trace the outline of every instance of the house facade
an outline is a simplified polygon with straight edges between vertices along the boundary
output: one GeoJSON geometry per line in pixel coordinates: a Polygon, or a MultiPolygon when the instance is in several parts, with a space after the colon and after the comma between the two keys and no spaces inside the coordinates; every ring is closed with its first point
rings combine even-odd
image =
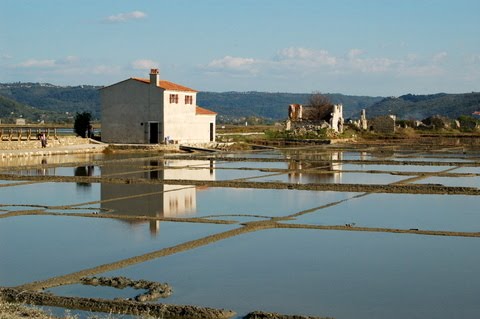
{"type": "Polygon", "coordinates": [[[151,69],[149,78],[131,78],[103,88],[101,90],[102,128],[102,141],[108,143],[154,144],[170,142],[179,143],[206,143],[215,141],[216,119],[216,113],[196,105],[196,97],[197,91],[181,85],[160,79],[159,69],[151,69]]]}

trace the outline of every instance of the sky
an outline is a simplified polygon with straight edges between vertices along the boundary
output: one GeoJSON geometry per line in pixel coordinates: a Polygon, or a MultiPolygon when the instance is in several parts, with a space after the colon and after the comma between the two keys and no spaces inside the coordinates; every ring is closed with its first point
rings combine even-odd
{"type": "Polygon", "coordinates": [[[317,92],[375,96],[397,96],[405,94],[462,93],[480,90],[480,1],[475,0],[155,0],[0,0],[0,83],[21,82],[37,82],[58,85],[110,85],[132,77],[147,77],[151,68],[159,68],[161,78],[202,91],[251,91],[305,93],[317,92]]]}

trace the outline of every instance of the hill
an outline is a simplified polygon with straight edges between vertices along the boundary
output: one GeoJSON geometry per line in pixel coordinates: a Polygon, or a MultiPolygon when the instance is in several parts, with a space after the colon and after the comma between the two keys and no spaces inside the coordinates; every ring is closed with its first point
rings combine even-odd
{"type": "Polygon", "coordinates": [[[62,114],[57,114],[56,112],[44,111],[38,109],[18,102],[8,98],[0,96],[0,119],[2,119],[2,123],[14,123],[16,118],[25,118],[28,123],[36,123],[41,121],[50,122],[56,122],[60,119],[66,115],[62,114]]]}
{"type": "MultiPolygon", "coordinates": [[[[83,85],[79,86],[55,86],[50,84],[36,83],[9,83],[0,85],[0,117],[4,119],[10,115],[16,118],[20,115],[32,121],[44,120],[52,122],[71,121],[76,112],[90,112],[95,120],[100,120],[100,86],[83,85]]],[[[340,103],[344,105],[344,118],[358,118],[361,109],[367,109],[367,117],[389,114],[394,114],[403,119],[422,119],[437,114],[457,119],[461,115],[470,115],[475,111],[480,111],[480,93],[417,95],[408,94],[398,97],[385,98],[381,97],[355,96],[327,93],[326,96],[334,103],[340,103]]],[[[306,104],[311,94],[307,93],[229,92],[198,92],[197,97],[197,104],[218,113],[217,119],[219,123],[229,123],[238,121],[249,117],[262,118],[268,121],[279,121],[287,119],[288,105],[293,103],[306,104]]]]}
{"type": "Polygon", "coordinates": [[[435,115],[442,115],[453,119],[457,118],[461,115],[470,115],[476,111],[480,111],[480,93],[476,92],[471,93],[455,94],[447,94],[443,93],[428,95],[415,95],[409,94],[398,97],[392,97],[386,98],[378,102],[367,108],[367,117],[372,117],[380,115],[393,114],[402,119],[415,119],[420,120],[435,115]]]}
{"type": "Polygon", "coordinates": [[[102,87],[85,85],[79,86],[55,86],[50,84],[40,83],[10,83],[6,84],[0,84],[0,96],[13,100],[19,103],[33,107],[40,110],[55,113],[62,118],[68,117],[67,111],[71,116],[78,112],[90,112],[95,120],[100,118],[100,101],[98,89],[102,87]]]}
{"type": "MultiPolygon", "coordinates": [[[[221,93],[207,92],[199,92],[197,95],[197,103],[201,106],[213,110],[219,114],[219,118],[226,122],[230,119],[242,117],[261,117],[272,121],[285,120],[288,116],[288,105],[295,103],[302,104],[307,104],[311,94],[309,93],[277,93],[255,92],[225,92],[221,93]]],[[[365,108],[381,100],[381,97],[353,96],[338,94],[324,94],[329,98],[332,103],[340,103],[344,105],[344,118],[354,117],[358,118],[361,109],[365,108]]]]}
{"type": "MultiPolygon", "coordinates": [[[[71,117],[77,112],[90,112],[94,119],[100,119],[100,101],[99,92],[100,86],[90,86],[86,85],[70,87],[57,86],[43,83],[9,83],[0,85],[0,95],[12,101],[33,107],[38,110],[51,112],[61,118],[71,117]]],[[[222,123],[234,121],[241,118],[252,117],[258,117],[273,121],[283,120],[287,118],[288,105],[293,103],[306,104],[310,96],[310,93],[277,93],[255,92],[225,92],[221,93],[209,92],[199,92],[197,96],[197,104],[201,106],[212,110],[218,113],[218,121],[222,123]]],[[[324,94],[334,103],[342,103],[344,107],[344,114],[346,118],[353,117],[358,117],[361,109],[365,108],[382,99],[381,97],[353,96],[338,94],[324,94]]],[[[23,114],[27,118],[33,117],[25,111],[18,110],[14,113],[23,114]]]]}

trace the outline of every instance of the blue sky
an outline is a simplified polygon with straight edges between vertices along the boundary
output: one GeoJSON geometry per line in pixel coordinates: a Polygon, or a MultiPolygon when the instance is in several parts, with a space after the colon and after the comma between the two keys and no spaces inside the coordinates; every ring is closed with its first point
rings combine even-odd
{"type": "Polygon", "coordinates": [[[46,82],[58,85],[108,85],[132,77],[148,77],[150,67],[158,67],[162,78],[203,91],[321,92],[366,95],[396,96],[408,93],[425,94],[442,92],[453,93],[480,91],[480,0],[220,0],[77,0],[0,0],[0,82],[46,82]]]}

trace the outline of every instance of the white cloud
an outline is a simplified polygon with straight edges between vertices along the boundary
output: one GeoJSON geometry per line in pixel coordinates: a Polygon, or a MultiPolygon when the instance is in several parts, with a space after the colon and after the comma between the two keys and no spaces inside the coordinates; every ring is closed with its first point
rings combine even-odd
{"type": "Polygon", "coordinates": [[[62,62],[69,64],[71,64],[79,62],[79,57],[75,56],[68,56],[64,58],[62,62]]]}
{"type": "Polygon", "coordinates": [[[445,71],[440,67],[436,65],[405,65],[400,68],[399,69],[397,73],[401,76],[414,77],[416,78],[421,77],[433,77],[438,76],[444,74],[445,71]]]}
{"type": "Polygon", "coordinates": [[[75,65],[79,65],[81,61],[77,56],[68,56],[63,58],[57,59],[39,59],[31,58],[17,64],[16,67],[25,68],[43,68],[56,69],[64,67],[69,67],[75,65]]]}
{"type": "Polygon", "coordinates": [[[230,69],[237,70],[248,69],[252,66],[256,64],[256,63],[255,59],[251,58],[234,57],[230,56],[225,56],[225,57],[211,61],[207,66],[208,68],[219,69],[230,69]]]}
{"type": "Polygon", "coordinates": [[[35,68],[37,74],[41,74],[46,78],[51,77],[54,79],[58,76],[86,76],[94,74],[97,75],[119,74],[121,72],[121,68],[117,66],[96,65],[87,60],[83,60],[76,56],[69,56],[59,59],[29,59],[18,64],[11,66],[14,67],[24,69],[35,68]]]}
{"type": "Polygon", "coordinates": [[[103,19],[104,22],[113,23],[117,23],[126,22],[130,20],[136,20],[143,19],[147,17],[146,13],[139,11],[131,11],[133,12],[125,13],[121,13],[116,15],[112,15],[107,17],[103,19]]]}
{"type": "Polygon", "coordinates": [[[90,67],[88,70],[89,73],[92,73],[98,75],[104,75],[108,74],[111,75],[115,74],[120,74],[122,70],[121,69],[120,67],[116,66],[101,65],[97,65],[97,66],[90,67]]]}
{"type": "Polygon", "coordinates": [[[29,67],[37,68],[54,67],[56,63],[57,62],[53,59],[47,59],[41,60],[33,59],[29,59],[25,61],[18,64],[19,67],[31,68],[29,67]]]}
{"type": "Polygon", "coordinates": [[[291,47],[280,50],[277,55],[277,59],[279,62],[286,63],[292,65],[292,64],[309,65],[310,67],[327,66],[334,66],[338,63],[338,59],[334,56],[330,54],[327,50],[313,50],[300,47],[299,48],[291,47]]]}
{"type": "MultiPolygon", "coordinates": [[[[340,55],[336,55],[324,49],[317,50],[301,47],[288,47],[278,51],[272,59],[263,60],[252,58],[227,56],[213,60],[204,66],[202,70],[234,77],[243,76],[260,76],[272,78],[290,78],[295,77],[300,78],[345,78],[351,76],[355,78],[361,77],[382,76],[389,78],[401,77],[406,78],[421,78],[436,77],[446,72],[446,66],[442,65],[448,55],[445,51],[433,54],[429,57],[423,57],[414,53],[410,53],[402,57],[382,56],[373,56],[360,48],[353,48],[340,55]]],[[[477,56],[469,59],[477,62],[477,56]]]]}
{"type": "Polygon", "coordinates": [[[448,55],[447,52],[440,52],[433,55],[432,60],[433,63],[439,63],[445,60],[448,55]]]}
{"type": "Polygon", "coordinates": [[[468,64],[480,64],[480,54],[470,54],[472,55],[468,55],[465,59],[465,62],[468,64]]]}
{"type": "Polygon", "coordinates": [[[359,71],[365,73],[383,73],[393,71],[399,62],[392,59],[386,58],[368,58],[352,57],[343,65],[344,69],[355,71],[359,71]]]}
{"type": "Polygon", "coordinates": [[[356,58],[364,53],[364,51],[360,49],[357,49],[353,48],[355,49],[350,49],[348,53],[347,52],[347,56],[349,59],[353,59],[356,58]]]}
{"type": "Polygon", "coordinates": [[[152,68],[157,68],[159,67],[159,63],[155,61],[147,59],[140,59],[133,61],[131,64],[132,68],[138,70],[148,70],[152,68]]]}

